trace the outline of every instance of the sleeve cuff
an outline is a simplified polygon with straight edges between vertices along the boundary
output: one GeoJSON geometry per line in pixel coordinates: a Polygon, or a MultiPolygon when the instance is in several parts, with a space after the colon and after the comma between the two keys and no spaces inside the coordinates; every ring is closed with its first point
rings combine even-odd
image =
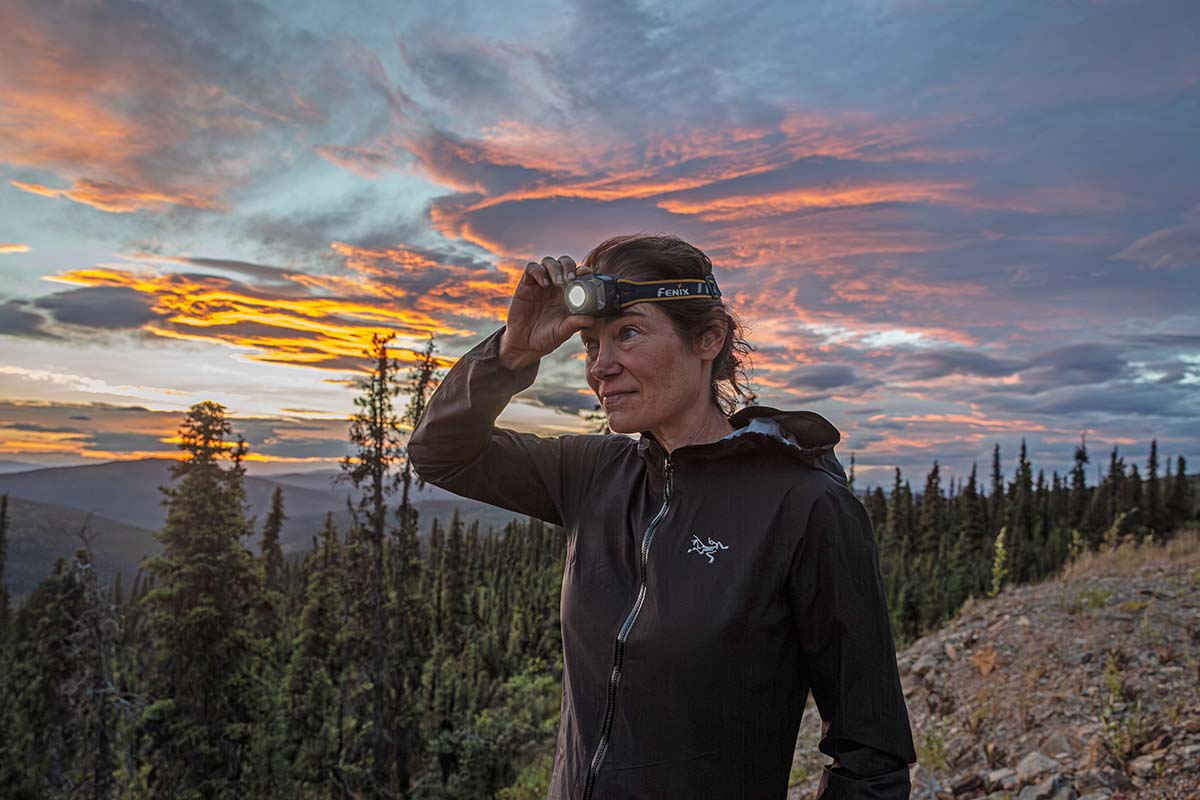
{"type": "Polygon", "coordinates": [[[905,767],[870,778],[856,779],[837,773],[827,765],[823,767],[821,783],[822,789],[817,795],[817,800],[895,800],[910,798],[911,788],[909,769],[905,767]]]}
{"type": "Polygon", "coordinates": [[[489,368],[502,375],[509,376],[516,384],[527,379],[530,385],[535,379],[540,367],[540,362],[534,362],[515,371],[506,367],[500,359],[499,349],[502,336],[507,326],[503,324],[499,329],[495,330],[468,352],[478,360],[486,361],[489,368]]]}

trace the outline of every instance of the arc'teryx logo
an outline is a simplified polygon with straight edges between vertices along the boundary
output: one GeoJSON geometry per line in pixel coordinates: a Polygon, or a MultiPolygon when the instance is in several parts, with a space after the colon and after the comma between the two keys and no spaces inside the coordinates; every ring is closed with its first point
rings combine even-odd
{"type": "Polygon", "coordinates": [[[692,539],[692,546],[686,553],[696,552],[707,557],[710,564],[714,562],[713,553],[720,549],[727,549],[729,547],[718,541],[708,538],[708,545],[704,544],[694,533],[692,539]]]}

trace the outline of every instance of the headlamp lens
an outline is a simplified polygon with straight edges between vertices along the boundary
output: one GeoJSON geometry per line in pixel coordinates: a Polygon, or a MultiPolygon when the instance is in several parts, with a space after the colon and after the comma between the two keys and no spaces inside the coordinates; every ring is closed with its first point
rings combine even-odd
{"type": "Polygon", "coordinates": [[[588,294],[583,285],[578,283],[574,283],[567,288],[566,296],[566,300],[569,310],[574,312],[583,308],[586,303],[588,294]]]}

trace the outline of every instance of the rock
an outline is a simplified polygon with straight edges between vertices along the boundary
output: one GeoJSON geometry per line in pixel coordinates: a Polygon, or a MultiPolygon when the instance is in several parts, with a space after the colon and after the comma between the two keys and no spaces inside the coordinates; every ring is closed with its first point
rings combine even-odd
{"type": "Polygon", "coordinates": [[[911,792],[910,797],[914,800],[936,800],[938,792],[942,791],[942,785],[934,775],[919,764],[915,764],[910,767],[910,776],[911,792]]]}
{"type": "Polygon", "coordinates": [[[1139,752],[1146,754],[1150,754],[1156,751],[1162,750],[1168,746],[1172,740],[1170,733],[1165,733],[1143,745],[1139,752]]]}
{"type": "Polygon", "coordinates": [[[1142,777],[1150,777],[1155,775],[1155,764],[1160,758],[1159,756],[1152,754],[1138,757],[1129,762],[1128,768],[1134,775],[1142,777]]]}
{"type": "Polygon", "coordinates": [[[1026,616],[1022,615],[1017,619],[1017,624],[1023,626],[1029,626],[1032,624],[1026,616]]]}
{"type": "Polygon", "coordinates": [[[1060,759],[1064,753],[1069,757],[1074,756],[1081,746],[1078,740],[1072,741],[1074,737],[1069,736],[1061,732],[1053,732],[1042,741],[1039,748],[1040,751],[1049,754],[1052,758],[1060,759]]]}
{"type": "Polygon", "coordinates": [[[1003,768],[989,771],[985,776],[985,783],[989,790],[1001,789],[1006,790],[1010,790],[1015,788],[1017,784],[1017,776],[1016,771],[1010,768],[1003,768]]]}
{"type": "Polygon", "coordinates": [[[936,666],[936,663],[930,655],[923,655],[912,665],[912,673],[920,677],[924,675],[936,666]]]}
{"type": "Polygon", "coordinates": [[[1018,764],[1016,768],[1017,778],[1020,784],[1031,783],[1047,773],[1057,770],[1061,766],[1060,762],[1037,751],[1030,751],[1018,764]]]}
{"type": "Polygon", "coordinates": [[[960,776],[951,783],[950,788],[952,792],[955,796],[981,789],[984,787],[984,781],[982,776],[977,773],[968,773],[960,776]]]}
{"type": "Polygon", "coordinates": [[[1075,800],[1078,796],[1069,778],[1062,775],[1054,775],[1037,784],[1024,787],[1018,795],[1018,800],[1075,800]]]}
{"type": "Polygon", "coordinates": [[[950,643],[946,643],[944,649],[945,654],[948,659],[952,661],[956,660],[957,656],[957,651],[954,645],[950,643]]]}
{"type": "Polygon", "coordinates": [[[1102,792],[1095,792],[1080,796],[1077,800],[1110,800],[1110,795],[1102,792]]]}

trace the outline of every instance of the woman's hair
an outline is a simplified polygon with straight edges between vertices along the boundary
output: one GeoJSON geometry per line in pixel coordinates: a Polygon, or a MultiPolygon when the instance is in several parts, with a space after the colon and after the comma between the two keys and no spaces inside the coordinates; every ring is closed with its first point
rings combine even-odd
{"type": "MultiPolygon", "coordinates": [[[[724,345],[712,365],[711,402],[727,416],[735,411],[739,397],[748,395],[745,362],[754,347],[744,339],[745,327],[741,320],[728,310],[721,299],[702,297],[680,302],[665,302],[657,305],[669,318],[683,341],[690,347],[707,328],[717,324],[725,330],[724,345]]],[[[617,235],[604,241],[589,252],[583,262],[596,272],[636,280],[674,279],[696,279],[712,273],[712,262],[702,251],[675,236],[641,235],[617,235]]]]}

